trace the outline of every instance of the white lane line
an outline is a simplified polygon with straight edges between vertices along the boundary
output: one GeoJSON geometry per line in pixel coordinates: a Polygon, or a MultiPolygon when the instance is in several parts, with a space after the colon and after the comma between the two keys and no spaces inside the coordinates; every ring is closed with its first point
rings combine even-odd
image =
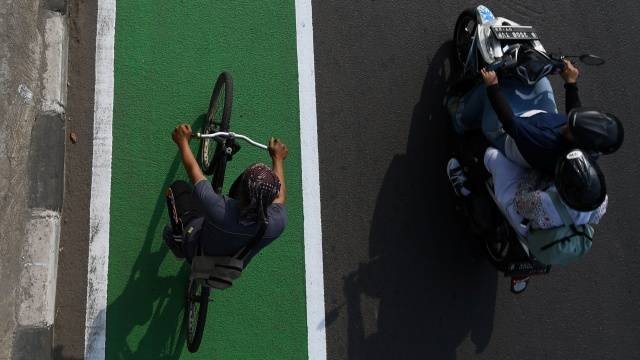
{"type": "Polygon", "coordinates": [[[310,360],[326,360],[326,340],[322,240],[318,150],[314,58],[312,12],[311,0],[295,0],[299,87],[301,152],[302,164],[302,180],[304,223],[305,262],[308,341],[308,354],[310,360]]]}
{"type": "Polygon", "coordinates": [[[98,0],[95,64],[95,95],[93,133],[92,179],[90,207],[90,228],[87,295],[85,329],[85,358],[91,360],[100,360],[105,359],[106,331],[107,283],[109,242],[111,178],[112,146],[112,131],[114,76],[114,52],[116,0],[98,0]]]}

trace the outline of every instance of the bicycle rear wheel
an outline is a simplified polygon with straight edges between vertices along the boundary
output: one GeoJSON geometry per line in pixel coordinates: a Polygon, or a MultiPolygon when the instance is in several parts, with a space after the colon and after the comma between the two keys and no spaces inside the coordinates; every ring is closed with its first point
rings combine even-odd
{"type": "MultiPolygon", "coordinates": [[[[233,83],[231,75],[227,72],[223,72],[218,77],[213,89],[205,121],[203,125],[202,134],[209,134],[220,131],[229,131],[233,94],[233,83]]],[[[220,162],[224,161],[223,167],[226,167],[225,144],[225,139],[207,139],[203,138],[201,141],[200,154],[200,164],[203,171],[206,175],[211,175],[220,171],[220,162]]],[[[222,179],[224,176],[224,168],[222,171],[222,179]]]]}
{"type": "Polygon", "coordinates": [[[202,339],[207,313],[209,299],[210,287],[202,286],[196,281],[190,280],[187,291],[185,315],[185,324],[187,328],[187,337],[186,339],[189,352],[193,353],[197,351],[200,345],[202,339]]]}

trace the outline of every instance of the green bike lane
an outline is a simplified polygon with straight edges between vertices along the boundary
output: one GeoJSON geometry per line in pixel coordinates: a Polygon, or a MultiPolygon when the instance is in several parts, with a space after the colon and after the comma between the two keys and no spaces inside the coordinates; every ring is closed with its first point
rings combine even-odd
{"type": "MultiPolygon", "coordinates": [[[[115,43],[111,196],[106,323],[106,358],[114,359],[298,359],[307,357],[307,337],[303,224],[295,6],[293,1],[145,1],[117,1],[115,43]],[[203,340],[198,354],[188,354],[184,340],[183,320],[185,287],[188,275],[188,265],[175,259],[161,241],[161,231],[167,220],[163,190],[174,180],[187,178],[169,133],[178,122],[185,122],[200,128],[216,76],[223,71],[231,72],[234,79],[234,98],[231,129],[264,142],[272,135],[282,138],[291,149],[286,165],[288,225],[284,234],[255,258],[231,289],[213,293],[203,340]]],[[[256,161],[269,162],[268,154],[245,145],[230,164],[227,171],[226,188],[245,167],[256,161]]]]}

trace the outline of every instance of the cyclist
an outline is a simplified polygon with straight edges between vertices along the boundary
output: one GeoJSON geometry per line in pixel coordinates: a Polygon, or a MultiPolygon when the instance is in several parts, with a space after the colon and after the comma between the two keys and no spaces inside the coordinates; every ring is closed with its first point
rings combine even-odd
{"type": "Polygon", "coordinates": [[[173,129],[172,138],[177,145],[184,166],[193,186],[184,181],[176,181],[171,186],[175,200],[177,211],[185,227],[185,236],[183,244],[172,236],[170,227],[165,228],[164,238],[170,249],[179,257],[185,257],[190,262],[199,244],[205,254],[211,256],[232,256],[244,247],[257,233],[262,223],[266,223],[266,229],[260,242],[252,248],[245,262],[245,267],[254,255],[277,238],[285,229],[287,218],[285,204],[286,189],[284,175],[284,161],[288,154],[288,148],[279,140],[271,137],[268,148],[272,161],[272,167],[262,164],[251,165],[233,183],[229,196],[220,195],[214,192],[211,184],[203,174],[189,146],[192,131],[190,125],[182,124],[173,129]]]}
{"type": "Polygon", "coordinates": [[[567,115],[557,113],[552,89],[546,77],[533,86],[527,86],[514,79],[504,79],[502,88],[494,71],[480,70],[486,87],[479,85],[459,100],[458,110],[454,113],[454,127],[460,132],[481,127],[491,143],[513,161],[523,166],[536,169],[547,175],[553,176],[557,159],[569,150],[576,148],[607,154],[615,152],[622,144],[624,134],[621,122],[611,114],[582,108],[578,94],[577,81],[580,71],[569,61],[565,59],[565,66],[561,74],[565,82],[567,115]]]}

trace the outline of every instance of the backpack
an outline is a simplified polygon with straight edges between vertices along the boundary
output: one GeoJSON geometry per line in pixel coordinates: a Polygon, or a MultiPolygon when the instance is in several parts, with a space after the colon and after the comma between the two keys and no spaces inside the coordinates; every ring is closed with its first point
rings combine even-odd
{"type": "Polygon", "coordinates": [[[575,225],[565,206],[561,201],[556,191],[549,191],[548,193],[555,208],[561,217],[564,225],[549,229],[530,229],[527,239],[530,252],[539,262],[549,265],[565,265],[578,260],[587,253],[591,249],[594,232],[594,228],[590,224],[579,225],[575,225]]]}

